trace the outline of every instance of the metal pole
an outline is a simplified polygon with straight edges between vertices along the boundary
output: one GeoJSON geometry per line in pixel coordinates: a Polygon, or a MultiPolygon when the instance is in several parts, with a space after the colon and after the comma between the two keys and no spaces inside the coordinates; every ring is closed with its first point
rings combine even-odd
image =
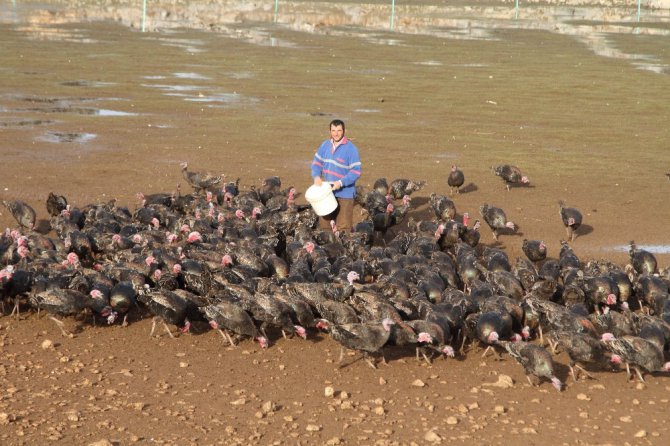
{"type": "Polygon", "coordinates": [[[395,8],[395,0],[392,0],[391,3],[391,9],[390,28],[392,32],[394,29],[395,8]]]}
{"type": "Polygon", "coordinates": [[[274,16],[273,20],[276,24],[277,21],[278,13],[278,8],[279,0],[275,0],[274,16]]]}
{"type": "Polygon", "coordinates": [[[640,22],[641,10],[641,0],[637,0],[637,22],[640,22]]]}
{"type": "Polygon", "coordinates": [[[519,4],[519,0],[515,0],[515,19],[518,19],[519,4]]]}
{"type": "Polygon", "coordinates": [[[145,32],[146,13],[147,0],[143,0],[143,9],[142,14],[141,31],[144,32],[145,32]]]}

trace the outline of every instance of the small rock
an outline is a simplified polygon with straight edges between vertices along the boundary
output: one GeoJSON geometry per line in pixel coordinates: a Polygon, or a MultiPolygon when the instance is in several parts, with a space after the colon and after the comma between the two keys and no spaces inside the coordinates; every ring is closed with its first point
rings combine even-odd
{"type": "Polygon", "coordinates": [[[384,415],[385,413],[385,409],[381,406],[377,406],[376,408],[375,406],[374,413],[377,415],[384,415]]]}
{"type": "Polygon", "coordinates": [[[341,391],[339,395],[339,398],[343,400],[348,399],[350,395],[345,391],[341,391]]]}
{"type": "Polygon", "coordinates": [[[190,365],[186,362],[180,362],[179,364],[180,368],[186,368],[190,365]]]}
{"type": "Polygon", "coordinates": [[[306,426],[306,430],[310,432],[317,432],[321,430],[322,429],[321,426],[316,425],[312,424],[310,424],[306,426]]]}
{"type": "Polygon", "coordinates": [[[465,414],[469,412],[469,409],[462,404],[461,403],[458,407],[458,411],[463,414],[465,414]]]}
{"type": "Polygon", "coordinates": [[[577,396],[577,398],[578,400],[589,401],[591,400],[591,398],[587,396],[587,395],[583,393],[579,393],[577,396]]]}
{"type": "Polygon", "coordinates": [[[635,433],[634,437],[637,438],[645,438],[647,436],[647,432],[645,430],[641,430],[636,433],[635,433]]]}
{"type": "Polygon", "coordinates": [[[379,382],[380,385],[386,385],[387,383],[387,381],[382,377],[380,377],[379,382]]]}
{"type": "Polygon", "coordinates": [[[632,417],[630,415],[626,415],[619,418],[620,421],[623,422],[628,423],[632,422],[632,417]]]}
{"type": "Polygon", "coordinates": [[[497,413],[501,414],[506,412],[506,408],[504,406],[500,405],[496,405],[494,408],[494,412],[497,413]]]}
{"type": "Polygon", "coordinates": [[[0,425],[3,425],[8,424],[11,422],[15,421],[15,416],[9,414],[5,412],[1,412],[3,413],[0,413],[0,425]]]}
{"type": "Polygon", "coordinates": [[[589,416],[588,412],[580,412],[579,414],[580,418],[588,419],[589,417],[589,416]]]}
{"type": "Polygon", "coordinates": [[[108,440],[105,439],[94,442],[90,443],[89,442],[88,446],[113,446],[113,443],[108,440]]]}
{"type": "Polygon", "coordinates": [[[265,415],[262,411],[258,411],[255,413],[255,417],[259,419],[262,419],[265,415]]]}
{"type": "Polygon", "coordinates": [[[637,382],[636,389],[639,390],[644,390],[646,387],[644,383],[640,382],[638,384],[637,382]]]}
{"type": "Polygon", "coordinates": [[[234,405],[242,405],[246,404],[246,399],[244,398],[240,398],[240,399],[233,401],[229,404],[234,405]]]}
{"type": "Polygon", "coordinates": [[[419,387],[424,387],[425,385],[425,384],[422,380],[418,379],[417,379],[412,382],[412,386],[419,387]]]}
{"type": "Polygon", "coordinates": [[[262,405],[261,409],[264,414],[266,414],[274,412],[277,410],[277,405],[271,401],[267,401],[262,405]]]}
{"type": "Polygon", "coordinates": [[[327,397],[333,397],[335,392],[334,388],[331,386],[326,386],[324,390],[324,395],[327,397]]]}
{"type": "Polygon", "coordinates": [[[49,339],[45,339],[41,344],[41,348],[45,350],[51,349],[54,348],[54,342],[49,339]]]}
{"type": "Polygon", "coordinates": [[[440,443],[443,439],[437,434],[431,430],[424,435],[424,440],[434,443],[440,443]]]}
{"type": "Polygon", "coordinates": [[[537,432],[534,428],[530,427],[526,427],[521,430],[523,434],[537,434],[537,432]]]}
{"type": "Polygon", "coordinates": [[[445,420],[448,425],[454,425],[458,424],[459,421],[458,420],[456,417],[450,416],[451,417],[447,417],[446,420],[445,420]]]}
{"type": "Polygon", "coordinates": [[[498,381],[494,383],[484,383],[483,386],[489,386],[503,388],[509,388],[513,387],[514,383],[513,379],[509,376],[507,375],[502,374],[498,375],[498,381]]]}
{"type": "Polygon", "coordinates": [[[480,406],[479,405],[477,402],[475,402],[468,405],[468,409],[471,410],[479,409],[480,406]]]}
{"type": "Polygon", "coordinates": [[[327,439],[326,445],[329,446],[336,446],[342,444],[342,440],[338,437],[334,437],[328,440],[327,439]]]}

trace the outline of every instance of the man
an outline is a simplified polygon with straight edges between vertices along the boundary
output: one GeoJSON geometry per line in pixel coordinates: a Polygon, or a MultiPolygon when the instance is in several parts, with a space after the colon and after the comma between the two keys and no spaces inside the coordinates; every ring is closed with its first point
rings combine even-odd
{"type": "Polygon", "coordinates": [[[331,229],[331,221],[334,221],[336,229],[344,232],[351,231],[353,224],[353,216],[354,198],[356,193],[355,184],[361,174],[361,163],[357,147],[345,136],[345,125],[343,121],[337,119],[330,122],[330,138],[322,143],[314,157],[311,167],[312,176],[316,185],[320,185],[325,181],[331,183],[338,205],[337,209],[331,214],[320,218],[320,228],[326,230],[331,229]]]}

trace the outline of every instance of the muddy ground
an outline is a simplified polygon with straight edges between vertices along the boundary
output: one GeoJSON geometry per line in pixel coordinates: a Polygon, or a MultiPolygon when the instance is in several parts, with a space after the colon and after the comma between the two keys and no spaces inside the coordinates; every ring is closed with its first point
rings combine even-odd
{"type": "MultiPolygon", "coordinates": [[[[553,258],[565,233],[558,216],[558,199],[583,211],[585,222],[572,246],[582,260],[606,258],[625,265],[630,239],[655,251],[661,267],[670,267],[668,249],[670,142],[669,75],[662,70],[670,64],[670,39],[667,33],[608,33],[579,36],[510,27],[419,35],[337,26],[304,33],[269,23],[239,23],[210,31],[175,29],[143,33],[107,22],[86,22],[66,12],[36,10],[0,24],[3,48],[0,52],[0,197],[25,200],[37,209],[42,231],[48,231],[44,201],[52,190],[79,206],[113,199],[134,209],[136,192],[170,192],[181,182],[178,162],[187,161],[193,169],[220,172],[247,188],[274,174],[303,191],[309,184],[309,163],[332,118],[345,119],[351,139],[359,146],[365,169],[360,183],[370,186],[377,177],[426,179],[427,187],[414,195],[413,218],[429,218],[426,199],[432,192],[447,193],[446,171],[455,162],[465,171],[467,188],[454,199],[458,210],[476,216],[481,203],[500,205],[520,228],[497,243],[514,259],[524,238],[544,239],[553,258]],[[504,163],[518,164],[531,179],[531,186],[507,191],[489,167],[504,163]]],[[[413,351],[387,351],[388,364],[374,370],[353,354],[338,365],[339,346],[323,334],[312,333],[308,341],[276,337],[267,351],[248,341],[229,348],[217,332],[204,330],[172,339],[162,332],[150,339],[150,320],[133,320],[129,327],[91,326],[88,320],[67,320],[75,338],[62,337],[52,320],[26,311],[18,318],[0,317],[0,443],[5,444],[215,444],[473,444],[667,444],[670,379],[663,375],[647,376],[647,383],[627,382],[625,373],[595,372],[594,380],[571,381],[564,354],[557,356],[559,378],[568,384],[560,394],[548,383],[530,387],[520,367],[508,358],[481,357],[481,350],[429,364],[415,360],[413,351]]],[[[0,208],[0,227],[15,227],[15,222],[0,208]]],[[[489,230],[482,229],[482,244],[495,245],[489,230]]],[[[666,23],[655,23],[648,28],[668,31],[666,23]]]]}

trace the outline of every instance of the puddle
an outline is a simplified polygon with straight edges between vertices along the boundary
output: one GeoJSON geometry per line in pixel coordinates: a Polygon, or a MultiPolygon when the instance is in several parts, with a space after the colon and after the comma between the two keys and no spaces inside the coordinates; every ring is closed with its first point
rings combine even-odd
{"type": "Polygon", "coordinates": [[[23,127],[31,127],[43,125],[49,125],[54,123],[57,121],[49,120],[22,120],[20,121],[14,121],[4,122],[0,121],[0,127],[6,128],[23,127]]]}
{"type": "Polygon", "coordinates": [[[40,108],[34,107],[36,108],[30,108],[18,110],[16,111],[23,111],[47,113],[60,113],[71,114],[86,115],[107,117],[130,116],[138,116],[137,113],[119,111],[115,110],[91,108],[73,107],[56,107],[40,108]]]}
{"type": "Polygon", "coordinates": [[[170,92],[183,92],[209,90],[210,87],[190,85],[180,85],[158,84],[140,84],[144,87],[155,88],[170,92]]]}
{"type": "Polygon", "coordinates": [[[68,81],[60,83],[64,86],[81,87],[94,87],[92,88],[100,87],[104,87],[116,85],[116,83],[108,82],[91,81],[85,80],[77,80],[75,81],[68,81]]]}
{"type": "Polygon", "coordinates": [[[414,63],[418,65],[429,66],[441,66],[443,65],[441,62],[432,60],[427,60],[429,61],[424,61],[416,62],[414,63]]]}
{"type": "Polygon", "coordinates": [[[55,143],[85,143],[95,139],[98,135],[91,133],[79,133],[57,132],[47,132],[47,134],[36,138],[36,140],[44,142],[55,143]]]}
{"type": "Polygon", "coordinates": [[[196,97],[186,97],[183,99],[187,101],[198,102],[214,102],[233,103],[237,103],[241,102],[241,98],[242,96],[236,93],[221,93],[223,94],[204,95],[200,95],[196,97]]]}
{"type": "MultiPolygon", "coordinates": [[[[637,248],[648,251],[654,254],[670,254],[670,245],[662,245],[658,244],[652,245],[644,245],[636,244],[637,248]]],[[[604,247],[603,250],[605,251],[628,252],[630,248],[630,245],[619,245],[615,246],[609,247],[604,247]]]]}
{"type": "Polygon", "coordinates": [[[98,109],[96,113],[94,113],[95,115],[100,116],[108,117],[127,116],[138,116],[138,113],[126,112],[114,110],[104,109],[98,109]]]}
{"type": "Polygon", "coordinates": [[[178,78],[185,79],[207,80],[211,80],[213,78],[196,73],[190,73],[176,72],[178,73],[173,73],[173,76],[178,78]]]}

